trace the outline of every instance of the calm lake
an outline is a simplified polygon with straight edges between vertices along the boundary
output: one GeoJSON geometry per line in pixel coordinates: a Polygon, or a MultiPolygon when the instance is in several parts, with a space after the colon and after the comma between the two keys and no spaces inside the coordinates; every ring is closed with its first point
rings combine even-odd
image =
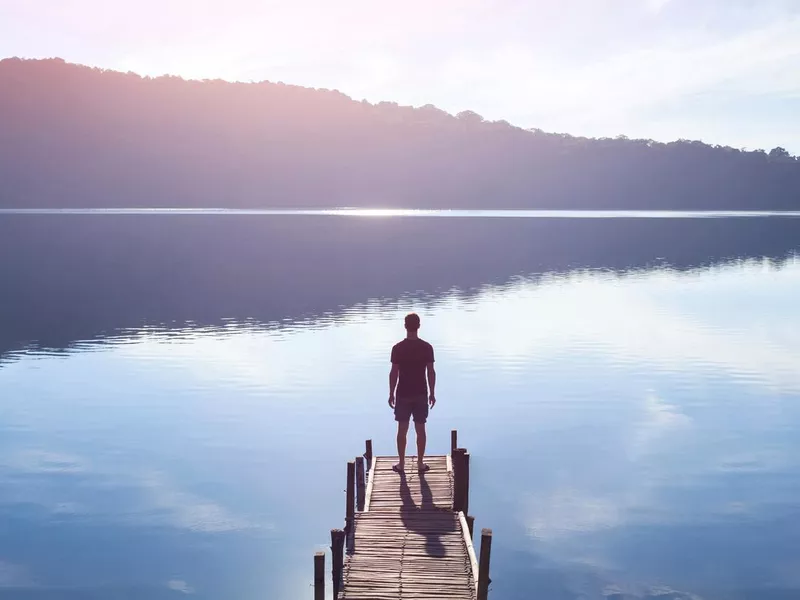
{"type": "Polygon", "coordinates": [[[438,402],[429,419],[429,453],[446,453],[453,427],[471,454],[470,512],[494,533],[490,598],[497,600],[699,600],[786,600],[800,598],[800,257],[800,218],[788,216],[705,214],[459,214],[236,211],[4,211],[0,216],[0,599],[136,599],[290,600],[312,598],[312,555],[330,544],[329,530],[343,525],[345,466],[372,437],[377,454],[393,454],[395,425],[387,400],[390,347],[403,336],[402,315],[413,309],[422,316],[421,336],[436,347],[438,402]]]}

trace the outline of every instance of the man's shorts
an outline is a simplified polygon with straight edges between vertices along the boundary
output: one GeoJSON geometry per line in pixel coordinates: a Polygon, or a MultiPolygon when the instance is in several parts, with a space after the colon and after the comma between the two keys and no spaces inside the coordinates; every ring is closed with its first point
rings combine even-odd
{"type": "Polygon", "coordinates": [[[429,412],[428,401],[427,396],[417,396],[401,398],[401,397],[396,398],[394,413],[395,413],[395,420],[399,422],[408,422],[413,414],[414,423],[425,423],[429,412]]]}

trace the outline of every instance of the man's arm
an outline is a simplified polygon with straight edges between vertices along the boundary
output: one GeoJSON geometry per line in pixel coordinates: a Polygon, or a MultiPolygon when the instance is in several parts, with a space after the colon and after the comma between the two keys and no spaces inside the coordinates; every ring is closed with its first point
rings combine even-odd
{"type": "Polygon", "coordinates": [[[436,403],[435,394],[436,374],[433,361],[426,364],[426,371],[430,397],[429,400],[431,408],[436,403]]]}
{"type": "Polygon", "coordinates": [[[389,405],[394,407],[395,394],[395,390],[397,386],[399,375],[399,366],[395,363],[393,363],[390,371],[389,378],[390,395],[389,396],[389,405]]]}

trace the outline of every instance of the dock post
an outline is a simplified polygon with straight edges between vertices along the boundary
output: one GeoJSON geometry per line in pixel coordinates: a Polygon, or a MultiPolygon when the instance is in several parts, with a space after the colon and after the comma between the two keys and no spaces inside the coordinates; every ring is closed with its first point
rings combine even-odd
{"type": "Polygon", "coordinates": [[[372,444],[372,440],[368,439],[365,443],[365,450],[364,457],[366,460],[366,467],[368,471],[371,466],[373,454],[372,444]]]}
{"type": "Polygon", "coordinates": [[[465,450],[462,456],[462,468],[463,490],[463,502],[461,510],[463,511],[465,515],[468,514],[469,502],[469,495],[470,487],[469,483],[470,477],[469,467],[470,463],[470,457],[469,452],[465,450]]]}
{"type": "Polygon", "coordinates": [[[345,532],[341,529],[332,529],[331,532],[332,571],[331,570],[332,580],[333,598],[338,600],[339,591],[341,586],[344,560],[344,550],[345,532]]]}
{"type": "Polygon", "coordinates": [[[320,551],[315,553],[314,560],[314,600],[325,600],[325,579],[324,575],[325,553],[320,551]]]}
{"type": "Polygon", "coordinates": [[[355,479],[355,461],[349,461],[347,465],[346,505],[346,522],[345,531],[348,535],[352,532],[354,521],[355,479]]]}
{"type": "Polygon", "coordinates": [[[492,535],[492,530],[484,527],[481,534],[481,542],[479,568],[477,596],[477,600],[487,600],[488,596],[488,587],[490,582],[489,573],[490,558],[492,535]]]}
{"type": "Polygon", "coordinates": [[[357,510],[360,512],[364,510],[365,502],[365,484],[364,461],[364,457],[359,456],[355,458],[355,463],[357,510]]]}
{"type": "Polygon", "coordinates": [[[464,507],[464,486],[465,482],[464,477],[464,455],[466,450],[462,448],[456,448],[453,452],[452,456],[454,485],[453,509],[454,513],[460,511],[465,512],[464,507]]]}
{"type": "Polygon", "coordinates": [[[457,430],[451,430],[451,457],[457,447],[457,430]]]}
{"type": "Polygon", "coordinates": [[[475,520],[474,516],[472,516],[466,515],[465,517],[468,527],[470,538],[474,537],[473,536],[474,526],[474,520],[475,520]]]}

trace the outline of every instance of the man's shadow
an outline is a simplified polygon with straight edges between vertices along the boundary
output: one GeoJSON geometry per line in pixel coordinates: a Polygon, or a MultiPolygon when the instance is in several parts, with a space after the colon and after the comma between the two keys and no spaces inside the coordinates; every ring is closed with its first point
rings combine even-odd
{"type": "Polygon", "coordinates": [[[401,519],[406,529],[419,534],[425,537],[425,550],[427,555],[440,559],[446,555],[446,549],[441,538],[442,535],[456,531],[455,521],[451,510],[435,506],[431,489],[423,473],[419,473],[417,479],[419,483],[421,496],[421,502],[419,506],[415,504],[409,482],[405,472],[400,472],[400,492],[402,504],[400,511],[401,519]]]}

